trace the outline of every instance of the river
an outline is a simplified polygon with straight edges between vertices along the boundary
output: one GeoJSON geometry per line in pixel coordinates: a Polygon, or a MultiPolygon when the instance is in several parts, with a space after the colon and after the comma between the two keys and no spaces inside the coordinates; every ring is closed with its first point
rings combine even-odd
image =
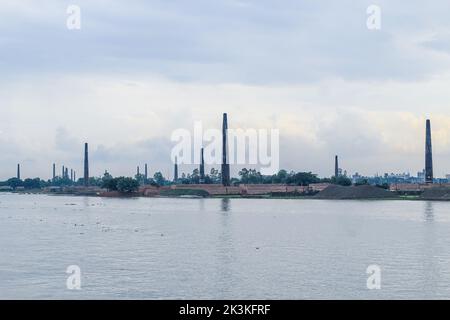
{"type": "Polygon", "coordinates": [[[0,193],[0,299],[300,299],[411,299],[450,298],[450,202],[384,201],[285,200],[277,199],[201,199],[145,198],[125,199],[0,193]],[[80,290],[67,289],[67,266],[75,265],[80,268],[80,290]],[[378,266],[380,289],[368,290],[366,269],[372,265],[378,266]]]}

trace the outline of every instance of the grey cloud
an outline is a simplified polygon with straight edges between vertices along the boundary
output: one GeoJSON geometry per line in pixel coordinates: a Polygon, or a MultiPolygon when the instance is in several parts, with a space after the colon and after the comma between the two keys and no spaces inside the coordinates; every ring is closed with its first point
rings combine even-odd
{"type": "Polygon", "coordinates": [[[55,146],[56,150],[62,151],[65,152],[72,152],[79,148],[80,143],[76,138],[72,136],[66,128],[62,127],[58,127],[56,130],[55,139],[55,146]]]}
{"type": "Polygon", "coordinates": [[[418,45],[424,51],[418,53],[398,46],[397,41],[403,34],[426,31],[424,23],[432,13],[444,26],[450,27],[450,23],[443,20],[441,11],[449,6],[440,1],[428,7],[425,13],[417,9],[423,6],[404,2],[381,1],[383,22],[381,31],[375,32],[368,31],[365,25],[367,3],[350,1],[285,1],[282,5],[274,1],[196,1],[130,1],[126,3],[115,1],[108,2],[78,1],[82,11],[82,30],[69,32],[65,27],[65,4],[57,1],[45,1],[48,12],[37,9],[34,13],[24,12],[24,8],[12,9],[0,25],[5,29],[0,44],[0,59],[3,69],[9,73],[38,72],[42,73],[63,72],[112,72],[153,73],[181,81],[227,82],[267,84],[314,81],[329,77],[340,77],[348,79],[410,79],[424,77],[449,67],[448,61],[444,66],[426,58],[427,49],[418,45]]]}

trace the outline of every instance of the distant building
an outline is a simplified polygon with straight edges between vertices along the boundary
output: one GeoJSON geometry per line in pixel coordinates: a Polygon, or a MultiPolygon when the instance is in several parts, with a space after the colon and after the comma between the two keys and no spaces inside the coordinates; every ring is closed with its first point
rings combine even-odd
{"type": "Polygon", "coordinates": [[[417,173],[417,176],[418,180],[422,181],[420,182],[425,182],[425,169],[421,170],[423,171],[417,173]]]}

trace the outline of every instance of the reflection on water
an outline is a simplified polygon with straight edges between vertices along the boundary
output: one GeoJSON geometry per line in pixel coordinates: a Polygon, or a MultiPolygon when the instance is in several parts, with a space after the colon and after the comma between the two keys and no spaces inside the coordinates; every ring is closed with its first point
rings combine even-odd
{"type": "Polygon", "coordinates": [[[91,197],[84,196],[83,198],[82,196],[82,202],[84,207],[87,208],[90,206],[90,201],[91,197]]]}
{"type": "Polygon", "coordinates": [[[233,280],[235,277],[233,273],[233,258],[235,255],[235,251],[231,223],[231,215],[228,214],[231,208],[230,203],[231,202],[229,198],[222,198],[220,201],[220,212],[221,212],[219,225],[220,227],[218,234],[217,240],[216,254],[218,263],[215,271],[216,275],[216,281],[221,284],[219,289],[223,292],[232,292],[233,280]]]}
{"type": "Polygon", "coordinates": [[[205,210],[205,199],[203,198],[199,198],[199,211],[204,212],[205,210]]]}
{"type": "Polygon", "coordinates": [[[228,198],[222,198],[221,201],[221,211],[226,212],[230,211],[231,207],[231,200],[228,198]]]}
{"type": "Polygon", "coordinates": [[[437,288],[441,279],[438,260],[437,256],[439,252],[439,248],[437,247],[436,234],[436,226],[434,222],[434,204],[432,201],[424,202],[424,223],[422,249],[420,252],[422,253],[422,269],[423,277],[421,284],[423,291],[428,293],[433,296],[437,296],[437,288]]]}
{"type": "Polygon", "coordinates": [[[431,201],[426,201],[428,202],[424,202],[425,207],[424,210],[424,217],[425,221],[429,222],[433,222],[434,218],[433,202],[431,201]]]}
{"type": "Polygon", "coordinates": [[[450,202],[392,201],[342,201],[251,199],[186,199],[152,198],[122,199],[33,195],[0,194],[0,298],[19,298],[106,299],[110,298],[153,299],[309,299],[393,299],[450,298],[450,202]],[[67,265],[80,265],[82,276],[82,290],[72,291],[65,289],[67,265]],[[368,290],[366,268],[375,263],[382,269],[382,290],[368,290]]]}

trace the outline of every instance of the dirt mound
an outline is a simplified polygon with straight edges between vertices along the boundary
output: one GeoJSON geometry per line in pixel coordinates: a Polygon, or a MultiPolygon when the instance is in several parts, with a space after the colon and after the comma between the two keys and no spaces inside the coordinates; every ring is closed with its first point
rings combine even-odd
{"type": "Polygon", "coordinates": [[[448,187],[433,187],[428,189],[427,189],[420,195],[420,199],[427,200],[445,200],[450,201],[450,188],[448,187]]]}
{"type": "Polygon", "coordinates": [[[395,198],[396,196],[389,191],[378,187],[368,185],[352,186],[348,186],[330,185],[325,189],[314,196],[314,198],[323,199],[384,199],[395,198]]]}

